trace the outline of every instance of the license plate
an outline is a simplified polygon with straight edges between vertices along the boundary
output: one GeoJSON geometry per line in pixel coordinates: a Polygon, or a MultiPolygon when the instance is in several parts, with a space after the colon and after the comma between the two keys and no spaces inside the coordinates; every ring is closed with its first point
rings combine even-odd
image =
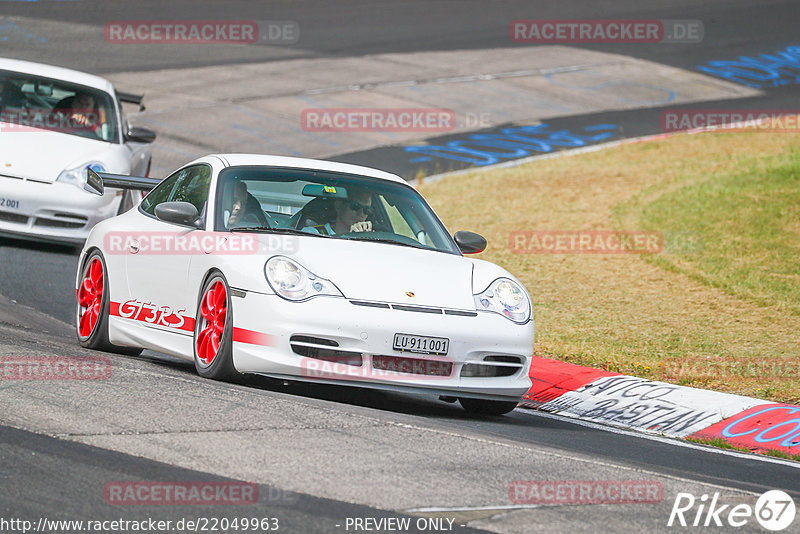
{"type": "Polygon", "coordinates": [[[398,333],[394,335],[393,346],[394,350],[424,354],[445,355],[448,353],[449,345],[449,339],[445,338],[398,333]]]}
{"type": "Polygon", "coordinates": [[[5,198],[0,197],[0,208],[15,209],[20,209],[20,201],[15,199],[5,198]]]}

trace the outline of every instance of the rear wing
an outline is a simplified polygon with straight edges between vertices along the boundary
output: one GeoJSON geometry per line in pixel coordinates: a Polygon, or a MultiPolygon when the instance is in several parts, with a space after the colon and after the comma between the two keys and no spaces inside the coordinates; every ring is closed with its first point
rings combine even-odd
{"type": "Polygon", "coordinates": [[[161,182],[160,178],[140,177],[107,173],[98,173],[87,167],[87,180],[84,189],[92,193],[101,196],[103,196],[105,187],[119,189],[149,191],[161,182]]]}
{"type": "Polygon", "coordinates": [[[122,102],[134,104],[139,106],[139,111],[143,111],[146,109],[143,102],[144,95],[139,95],[131,93],[121,92],[117,91],[116,94],[118,99],[122,102]]]}

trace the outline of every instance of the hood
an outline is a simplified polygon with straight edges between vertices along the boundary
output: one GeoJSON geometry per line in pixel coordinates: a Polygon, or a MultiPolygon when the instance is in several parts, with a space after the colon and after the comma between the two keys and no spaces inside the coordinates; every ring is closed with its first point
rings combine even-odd
{"type": "Polygon", "coordinates": [[[297,251],[293,254],[287,254],[315,274],[333,282],[348,299],[373,301],[474,310],[474,301],[472,295],[472,263],[463,256],[387,244],[311,237],[298,239],[297,251]],[[414,293],[410,297],[407,292],[414,293]]]}
{"type": "Polygon", "coordinates": [[[38,130],[21,132],[0,132],[0,174],[53,183],[62,171],[100,158],[110,144],[105,142],[62,133],[38,130]]]}

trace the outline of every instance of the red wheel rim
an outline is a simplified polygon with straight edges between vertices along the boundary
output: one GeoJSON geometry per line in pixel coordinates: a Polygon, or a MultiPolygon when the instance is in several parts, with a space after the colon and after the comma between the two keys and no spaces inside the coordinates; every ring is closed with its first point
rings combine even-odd
{"type": "Polygon", "coordinates": [[[85,272],[84,277],[78,292],[79,316],[79,323],[78,328],[80,336],[85,337],[89,337],[92,333],[98,320],[102,303],[103,291],[103,268],[102,263],[99,258],[95,257],[85,272]]]}
{"type": "Polygon", "coordinates": [[[202,365],[207,366],[212,363],[219,351],[220,343],[225,327],[227,312],[227,296],[225,286],[221,281],[217,281],[208,289],[202,299],[200,308],[201,322],[196,342],[196,351],[198,359],[202,365]]]}

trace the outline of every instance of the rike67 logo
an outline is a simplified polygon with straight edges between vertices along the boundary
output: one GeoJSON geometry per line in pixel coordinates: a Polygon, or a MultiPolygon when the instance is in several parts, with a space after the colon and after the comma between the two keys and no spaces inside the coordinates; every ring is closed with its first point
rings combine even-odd
{"type": "Polygon", "coordinates": [[[796,508],[793,500],[786,492],[779,490],[770,490],[761,495],[753,506],[744,503],[734,504],[719,504],[720,494],[716,491],[711,499],[707,493],[698,498],[689,493],[681,492],[677,494],[666,526],[720,527],[737,528],[745,526],[754,518],[762,528],[771,531],[781,531],[793,524],[796,514],[796,508]]]}

